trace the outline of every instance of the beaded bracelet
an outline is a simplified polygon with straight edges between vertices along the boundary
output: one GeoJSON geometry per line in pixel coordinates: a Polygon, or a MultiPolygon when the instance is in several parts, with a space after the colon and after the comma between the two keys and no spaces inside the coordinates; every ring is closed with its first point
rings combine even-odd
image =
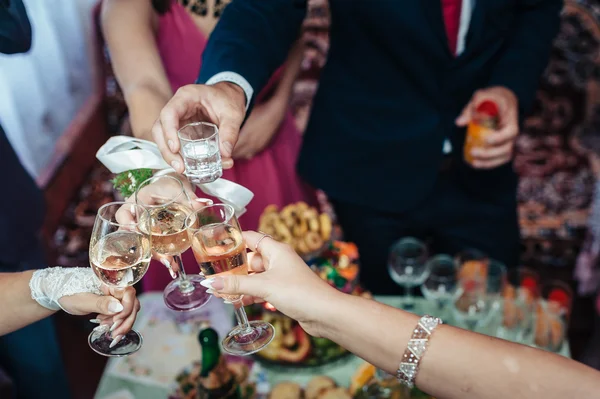
{"type": "Polygon", "coordinates": [[[428,315],[422,316],[416,326],[405,350],[401,362],[397,371],[397,377],[400,382],[410,388],[413,388],[419,368],[421,360],[425,353],[429,339],[434,330],[438,325],[443,324],[442,320],[428,315]]]}

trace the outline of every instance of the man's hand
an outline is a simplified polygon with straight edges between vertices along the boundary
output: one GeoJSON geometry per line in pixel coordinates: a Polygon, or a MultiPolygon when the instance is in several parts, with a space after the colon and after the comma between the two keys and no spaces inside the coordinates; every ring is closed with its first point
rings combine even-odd
{"type": "Polygon", "coordinates": [[[480,169],[489,169],[497,167],[511,161],[514,147],[515,140],[519,132],[518,119],[518,99],[512,91],[504,87],[497,86],[479,90],[474,93],[470,101],[465,107],[456,121],[456,126],[465,127],[471,121],[477,106],[486,100],[491,100],[498,106],[499,112],[499,129],[488,137],[485,148],[473,148],[472,155],[474,159],[473,167],[480,169]]]}
{"type": "Polygon", "coordinates": [[[242,89],[233,83],[222,82],[214,85],[188,85],[180,88],[162,110],[159,118],[155,123],[152,129],[152,134],[154,141],[160,150],[163,157],[179,174],[184,172],[183,160],[179,154],[180,145],[177,133],[178,129],[185,124],[194,121],[208,121],[216,124],[219,129],[219,137],[223,168],[227,169],[233,167],[232,153],[238,137],[240,127],[244,119],[245,113],[245,95],[242,89]]]}

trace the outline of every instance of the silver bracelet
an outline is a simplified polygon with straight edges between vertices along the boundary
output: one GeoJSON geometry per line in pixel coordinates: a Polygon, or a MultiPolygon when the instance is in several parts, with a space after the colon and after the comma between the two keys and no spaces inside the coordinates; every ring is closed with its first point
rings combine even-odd
{"type": "Polygon", "coordinates": [[[426,351],[428,342],[433,332],[438,325],[443,324],[442,320],[428,315],[422,316],[416,326],[404,352],[401,362],[397,371],[397,377],[400,382],[410,388],[413,388],[419,368],[420,362],[426,351]]]}

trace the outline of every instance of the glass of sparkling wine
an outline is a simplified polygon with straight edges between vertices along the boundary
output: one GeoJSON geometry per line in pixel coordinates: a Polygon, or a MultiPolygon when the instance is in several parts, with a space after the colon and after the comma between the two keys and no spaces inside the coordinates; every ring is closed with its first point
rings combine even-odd
{"type": "Polygon", "coordinates": [[[177,311],[188,311],[196,309],[207,303],[211,297],[200,283],[204,280],[203,276],[186,274],[181,257],[181,254],[190,248],[190,243],[185,222],[188,215],[192,213],[192,204],[181,181],[173,176],[163,175],[149,178],[141,184],[135,194],[135,200],[137,204],[142,205],[148,210],[147,216],[150,220],[144,226],[152,237],[152,250],[166,259],[172,257],[178,267],[178,277],[166,286],[163,294],[165,303],[168,307],[177,311]]]}
{"type": "Polygon", "coordinates": [[[414,302],[411,291],[413,287],[421,285],[427,279],[429,272],[427,261],[428,254],[426,246],[423,242],[415,238],[407,237],[396,242],[391,248],[388,260],[388,271],[392,279],[398,284],[405,288],[405,299],[402,306],[405,310],[413,310],[414,306],[414,302]]]}
{"type": "Polygon", "coordinates": [[[178,135],[180,142],[180,153],[184,161],[185,167],[185,174],[192,183],[207,183],[215,181],[222,176],[222,170],[218,136],[218,129],[216,125],[206,122],[193,122],[184,126],[178,131],[178,135]]]}
{"type": "MultiPolygon", "coordinates": [[[[141,206],[133,203],[115,202],[103,205],[98,211],[90,240],[89,253],[90,264],[96,275],[104,284],[115,287],[126,287],[134,285],[142,278],[148,269],[151,256],[151,238],[147,231],[148,211],[141,206]]],[[[112,344],[113,339],[108,331],[93,331],[88,338],[88,342],[91,348],[98,353],[105,356],[126,356],[139,350],[142,345],[142,336],[134,330],[129,331],[116,345],[112,344]]]]}
{"type": "Polygon", "coordinates": [[[461,293],[460,286],[458,279],[458,268],[453,258],[447,255],[436,255],[428,261],[429,275],[421,287],[423,294],[426,299],[435,303],[437,306],[438,317],[443,317],[448,304],[453,303],[461,293]]]}
{"type": "MultiPolygon", "coordinates": [[[[195,257],[201,269],[206,276],[233,274],[248,274],[248,265],[246,247],[233,207],[225,204],[215,204],[203,208],[190,215],[186,222],[192,243],[192,249],[195,257]]],[[[249,321],[242,303],[242,295],[224,295],[222,299],[233,304],[238,324],[227,336],[222,342],[223,349],[227,352],[234,355],[250,355],[262,349],[271,342],[275,334],[274,327],[269,323],[262,321],[249,321]]]]}

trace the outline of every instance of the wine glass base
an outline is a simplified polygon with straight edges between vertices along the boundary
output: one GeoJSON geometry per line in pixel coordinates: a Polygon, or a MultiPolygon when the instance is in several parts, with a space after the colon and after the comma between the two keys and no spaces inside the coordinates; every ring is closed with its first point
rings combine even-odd
{"type": "Polygon", "coordinates": [[[171,309],[177,311],[189,311],[197,309],[203,306],[209,302],[212,296],[206,292],[208,289],[200,284],[205,278],[204,276],[196,275],[187,275],[187,279],[191,284],[189,290],[181,289],[181,280],[177,279],[168,284],[164,291],[163,296],[166,306],[171,309]]]}
{"type": "Polygon", "coordinates": [[[130,330],[114,347],[110,348],[113,338],[105,331],[98,332],[92,331],[88,337],[88,343],[91,349],[101,355],[109,357],[120,357],[127,356],[138,351],[143,346],[143,336],[134,330],[130,330]]]}
{"type": "Polygon", "coordinates": [[[222,342],[222,346],[224,351],[232,355],[245,356],[253,354],[259,351],[268,345],[273,339],[275,335],[274,327],[269,323],[258,320],[249,322],[250,328],[248,332],[239,326],[232,330],[222,342]]]}

